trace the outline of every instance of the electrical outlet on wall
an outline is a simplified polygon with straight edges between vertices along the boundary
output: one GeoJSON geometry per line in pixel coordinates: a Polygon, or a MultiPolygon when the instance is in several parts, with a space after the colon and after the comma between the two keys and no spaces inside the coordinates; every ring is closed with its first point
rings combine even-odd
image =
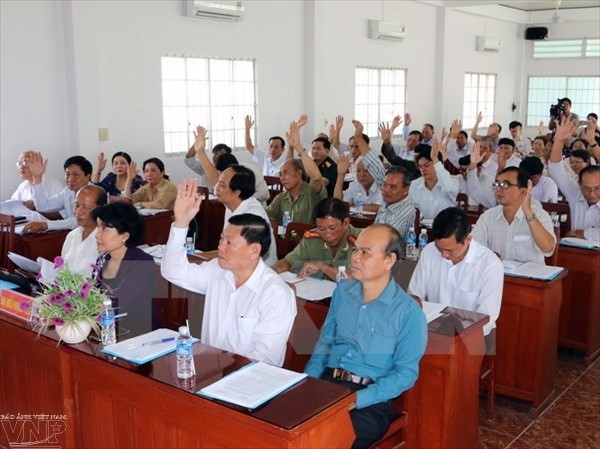
{"type": "Polygon", "coordinates": [[[109,139],[109,135],[108,128],[100,128],[98,129],[99,141],[106,141],[109,139]]]}

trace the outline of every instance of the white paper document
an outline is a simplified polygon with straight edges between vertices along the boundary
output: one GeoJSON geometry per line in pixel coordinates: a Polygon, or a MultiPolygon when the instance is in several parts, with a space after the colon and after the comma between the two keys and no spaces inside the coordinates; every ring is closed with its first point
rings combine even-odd
{"type": "Polygon", "coordinates": [[[294,273],[288,272],[279,273],[281,277],[284,281],[294,285],[296,290],[296,296],[302,299],[313,301],[317,301],[331,297],[336,286],[336,283],[332,281],[324,279],[317,279],[312,277],[300,278],[294,273]]]}
{"type": "MultiPolygon", "coordinates": [[[[377,212],[367,211],[363,210],[362,215],[368,216],[377,214],[377,212]]],[[[356,215],[357,213],[356,207],[352,206],[350,208],[350,214],[356,215]]]]}
{"type": "Polygon", "coordinates": [[[38,273],[41,268],[40,264],[30,259],[19,254],[14,253],[9,251],[8,253],[8,257],[16,266],[25,271],[34,273],[38,273]]]}
{"type": "Polygon", "coordinates": [[[561,267],[550,266],[528,262],[523,263],[509,260],[503,261],[505,275],[541,280],[552,280],[565,270],[561,267]]]}
{"type": "Polygon", "coordinates": [[[145,245],[141,245],[139,248],[145,252],[153,257],[155,262],[160,265],[166,249],[166,245],[162,244],[151,246],[145,245]]]}
{"type": "Polygon", "coordinates": [[[257,362],[246,366],[197,392],[197,394],[235,404],[250,409],[254,409],[305,378],[308,374],[294,372],[261,362],[257,362]]]}
{"type": "Polygon", "coordinates": [[[584,239],[577,238],[571,237],[565,237],[560,240],[560,244],[562,245],[575,247],[587,249],[596,249],[600,248],[600,244],[596,242],[584,239]]]}
{"type": "MultiPolygon", "coordinates": [[[[178,331],[162,328],[145,334],[119,342],[115,344],[106,346],[100,351],[138,364],[142,364],[155,359],[176,350],[177,339],[179,335],[178,331]]],[[[198,339],[193,339],[193,343],[199,341],[198,339]]]]}
{"type": "Polygon", "coordinates": [[[139,214],[143,216],[151,216],[156,215],[163,212],[167,212],[170,210],[168,209],[152,209],[140,208],[142,209],[138,209],[139,214]]]}
{"type": "Polygon", "coordinates": [[[427,301],[423,301],[423,313],[426,315],[427,323],[431,322],[442,315],[441,311],[447,307],[446,305],[438,303],[427,301]]]}

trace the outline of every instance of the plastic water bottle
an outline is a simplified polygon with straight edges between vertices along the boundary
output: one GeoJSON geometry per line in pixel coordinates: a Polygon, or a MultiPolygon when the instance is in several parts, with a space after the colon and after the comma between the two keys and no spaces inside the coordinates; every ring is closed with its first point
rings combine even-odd
{"type": "Polygon", "coordinates": [[[187,236],[185,246],[187,255],[188,254],[194,254],[195,252],[194,244],[193,239],[192,237],[188,237],[187,236]]]}
{"type": "Polygon", "coordinates": [[[109,299],[105,299],[103,302],[103,307],[101,313],[101,341],[103,345],[111,345],[117,343],[116,336],[115,315],[114,310],[112,306],[112,301],[109,299]]]}
{"type": "Polygon", "coordinates": [[[429,242],[428,239],[427,230],[424,228],[422,229],[418,239],[418,256],[420,256],[422,251],[426,247],[429,242]]]}
{"type": "Polygon", "coordinates": [[[560,217],[557,212],[551,212],[551,219],[554,227],[556,228],[560,228],[560,217]]]}
{"type": "Polygon", "coordinates": [[[282,222],[283,230],[283,236],[285,236],[287,231],[287,227],[292,220],[290,211],[284,211],[283,216],[282,222]]]}
{"type": "Polygon", "coordinates": [[[410,227],[406,237],[406,253],[405,255],[407,260],[417,260],[417,239],[416,235],[414,231],[414,227],[410,227]]]}
{"type": "Polygon", "coordinates": [[[193,361],[192,350],[192,340],[187,326],[181,326],[179,329],[179,334],[176,347],[177,363],[177,378],[186,379],[192,377],[194,373],[192,366],[193,361]]]}
{"type": "Polygon", "coordinates": [[[363,192],[359,191],[359,193],[358,191],[354,200],[354,204],[356,209],[356,213],[358,216],[362,216],[363,214],[364,196],[363,192]]]}
{"type": "Polygon", "coordinates": [[[348,281],[348,277],[346,271],[346,267],[344,266],[340,266],[339,265],[338,270],[336,277],[336,284],[340,284],[343,282],[348,281]]]}

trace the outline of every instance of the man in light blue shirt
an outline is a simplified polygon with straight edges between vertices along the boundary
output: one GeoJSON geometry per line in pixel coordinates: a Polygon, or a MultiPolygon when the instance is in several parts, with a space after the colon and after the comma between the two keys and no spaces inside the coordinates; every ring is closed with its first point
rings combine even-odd
{"type": "Polygon", "coordinates": [[[424,353],[427,340],[427,326],[425,317],[418,304],[397,285],[392,276],[393,268],[397,265],[401,239],[396,230],[386,224],[375,224],[365,229],[358,237],[351,260],[350,274],[353,280],[340,284],[334,291],[330,308],[312,356],[304,370],[309,375],[342,384],[357,391],[356,408],[349,413],[357,436],[352,448],[368,448],[385,434],[393,416],[391,400],[412,387],[417,379],[419,362],[424,353]]]}

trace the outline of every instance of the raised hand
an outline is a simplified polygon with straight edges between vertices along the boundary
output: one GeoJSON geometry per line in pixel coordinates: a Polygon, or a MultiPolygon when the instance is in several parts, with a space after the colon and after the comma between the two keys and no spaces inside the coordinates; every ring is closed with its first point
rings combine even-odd
{"type": "Polygon", "coordinates": [[[441,146],[440,142],[437,137],[434,137],[433,139],[431,153],[430,152],[431,160],[432,160],[434,164],[438,162],[438,154],[440,153],[441,147],[441,146]]]}
{"type": "Polygon", "coordinates": [[[544,134],[545,130],[544,122],[543,120],[539,122],[538,129],[538,135],[540,136],[544,134]]]}
{"type": "Polygon", "coordinates": [[[43,161],[43,157],[40,152],[34,152],[29,159],[29,167],[35,182],[38,177],[39,179],[37,183],[41,182],[41,177],[45,171],[48,161],[48,160],[43,161]]]}
{"type": "Polygon", "coordinates": [[[533,211],[531,205],[531,192],[533,185],[531,180],[528,180],[527,189],[527,190],[522,200],[521,207],[526,216],[529,216],[533,214],[533,211]]]}
{"type": "Polygon", "coordinates": [[[448,152],[447,147],[448,141],[443,139],[440,145],[439,151],[442,156],[442,157],[445,162],[448,158],[448,152]]]}
{"type": "Polygon", "coordinates": [[[448,135],[448,133],[446,127],[442,127],[441,135],[441,139],[443,143],[448,135]]]}
{"type": "Polygon", "coordinates": [[[300,116],[297,122],[300,129],[301,128],[308,122],[308,115],[304,114],[300,116]]]}
{"type": "Polygon", "coordinates": [[[334,124],[330,124],[329,127],[329,138],[330,142],[334,142],[335,139],[338,133],[338,131],[335,126],[334,124]]]}
{"type": "Polygon", "coordinates": [[[573,127],[573,123],[562,115],[560,123],[557,123],[555,132],[554,136],[554,140],[562,142],[566,140],[571,137],[573,127]]]}
{"type": "Polygon", "coordinates": [[[192,219],[195,217],[199,210],[202,199],[201,197],[197,195],[197,188],[198,184],[195,179],[186,179],[178,185],[177,199],[176,199],[173,210],[175,218],[174,223],[175,227],[182,228],[187,228],[192,219]]]}
{"type": "Polygon", "coordinates": [[[197,154],[201,151],[201,152],[205,152],[206,146],[206,130],[203,126],[198,125],[194,134],[195,139],[194,148],[197,154]]]}
{"type": "Polygon", "coordinates": [[[133,180],[137,175],[137,163],[134,161],[133,161],[128,165],[127,178],[129,180],[133,180]]]}
{"type": "Polygon", "coordinates": [[[399,115],[398,115],[393,118],[391,126],[390,125],[391,131],[392,133],[402,122],[402,121],[399,115]]]}
{"type": "Polygon", "coordinates": [[[343,126],[344,122],[344,117],[340,115],[337,115],[335,121],[335,127],[337,132],[339,133],[339,132],[343,126]]]}
{"type": "Polygon", "coordinates": [[[350,155],[346,155],[345,154],[339,156],[337,162],[337,168],[338,176],[344,176],[348,171],[350,164],[351,157],[350,155]]]}
{"type": "Polygon", "coordinates": [[[483,119],[483,115],[482,112],[479,112],[477,117],[476,120],[476,125],[480,124],[483,119]]]}
{"type": "Polygon", "coordinates": [[[405,126],[406,126],[410,125],[411,121],[412,121],[410,113],[405,113],[404,116],[404,120],[405,126]]]}
{"type": "Polygon", "coordinates": [[[250,130],[254,124],[255,123],[250,115],[246,115],[245,118],[245,128],[246,130],[250,130]]]}
{"type": "Polygon", "coordinates": [[[497,152],[497,157],[498,171],[502,170],[506,167],[507,155],[506,149],[502,148],[499,148],[497,152]]]}
{"type": "Polygon", "coordinates": [[[385,144],[389,143],[391,139],[392,132],[389,126],[386,122],[382,122],[379,126],[378,128],[382,139],[385,144]]]}
{"type": "Polygon", "coordinates": [[[456,139],[462,129],[462,121],[457,119],[455,119],[452,123],[451,134],[451,138],[456,139]]]}
{"type": "Polygon", "coordinates": [[[286,138],[290,146],[297,151],[300,146],[300,137],[299,133],[300,129],[298,122],[290,122],[290,128],[289,132],[286,132],[286,138]]]}
{"type": "Polygon", "coordinates": [[[355,134],[354,132],[355,137],[361,137],[362,139],[363,130],[364,132],[364,127],[362,123],[360,121],[356,120],[352,120],[352,124],[354,125],[355,129],[355,134]]]}
{"type": "Polygon", "coordinates": [[[476,169],[477,165],[483,160],[483,157],[480,150],[480,143],[476,142],[473,147],[470,155],[471,163],[469,167],[469,169],[476,169]]]}
{"type": "Polygon", "coordinates": [[[100,173],[101,172],[104,170],[107,162],[107,158],[106,160],[105,155],[103,152],[98,153],[97,164],[98,162],[97,169],[100,173]]]}

